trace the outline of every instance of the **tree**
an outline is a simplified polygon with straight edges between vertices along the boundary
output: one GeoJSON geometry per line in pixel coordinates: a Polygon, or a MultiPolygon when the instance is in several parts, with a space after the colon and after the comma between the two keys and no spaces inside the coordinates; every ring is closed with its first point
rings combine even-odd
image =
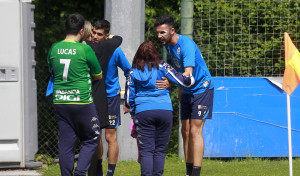
{"type": "Polygon", "coordinates": [[[36,70],[37,89],[38,105],[38,125],[39,153],[47,154],[51,156],[54,156],[58,154],[57,149],[57,130],[56,119],[53,111],[52,100],[51,98],[45,96],[46,89],[49,77],[48,65],[46,60],[48,51],[53,43],[63,40],[65,36],[64,27],[65,18],[72,13],[80,13],[88,20],[92,21],[97,18],[103,19],[104,13],[104,0],[97,0],[88,2],[81,0],[74,1],[68,0],[63,1],[53,0],[35,0],[33,2],[35,6],[34,18],[36,26],[35,31],[35,36],[36,46],[35,50],[36,70]]]}

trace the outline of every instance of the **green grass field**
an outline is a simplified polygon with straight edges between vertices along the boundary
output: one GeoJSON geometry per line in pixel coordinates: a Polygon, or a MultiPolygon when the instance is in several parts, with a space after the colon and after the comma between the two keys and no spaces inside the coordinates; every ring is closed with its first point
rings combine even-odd
{"type": "MultiPolygon", "coordinates": [[[[266,159],[256,158],[245,158],[241,159],[204,159],[201,174],[201,176],[289,176],[289,163],[287,158],[266,159]]],[[[164,176],[184,176],[185,172],[185,165],[184,160],[177,157],[167,157],[166,159],[164,176]]],[[[118,161],[114,176],[136,176],[140,175],[140,167],[138,163],[134,161],[127,162],[123,161],[119,163],[118,161]]],[[[39,170],[45,176],[60,176],[60,171],[58,163],[53,165],[47,166],[39,170]]],[[[295,158],[297,159],[293,159],[293,176],[300,176],[300,158],[295,158]]],[[[107,162],[103,163],[105,174],[107,169],[107,162]]]]}

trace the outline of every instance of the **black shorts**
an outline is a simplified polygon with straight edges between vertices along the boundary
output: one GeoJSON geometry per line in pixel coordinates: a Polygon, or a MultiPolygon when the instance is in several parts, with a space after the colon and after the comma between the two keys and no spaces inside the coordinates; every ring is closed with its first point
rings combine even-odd
{"type": "Polygon", "coordinates": [[[205,90],[205,92],[196,94],[183,94],[181,101],[181,120],[194,119],[201,119],[199,120],[207,119],[211,119],[212,117],[213,103],[214,92],[214,88],[210,89],[205,90]]]}
{"type": "Polygon", "coordinates": [[[108,106],[108,110],[109,126],[106,127],[106,129],[114,129],[121,125],[120,110],[120,93],[119,95],[112,97],[108,97],[107,100],[108,106]]]}

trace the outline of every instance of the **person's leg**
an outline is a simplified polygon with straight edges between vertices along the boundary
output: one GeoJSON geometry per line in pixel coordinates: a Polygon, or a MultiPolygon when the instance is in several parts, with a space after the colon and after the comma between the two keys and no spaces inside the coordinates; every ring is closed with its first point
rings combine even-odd
{"type": "Polygon", "coordinates": [[[109,121],[110,125],[105,129],[105,138],[108,144],[108,167],[107,176],[113,176],[117,161],[119,152],[119,147],[117,139],[117,128],[120,124],[121,126],[120,111],[120,94],[116,96],[107,98],[108,106],[109,121]]]}
{"type": "Polygon", "coordinates": [[[119,152],[119,148],[117,138],[117,130],[115,129],[105,129],[105,137],[108,144],[108,167],[107,176],[113,175],[114,171],[117,161],[119,152]]]}
{"type": "Polygon", "coordinates": [[[74,163],[74,148],[77,138],[77,137],[71,126],[63,120],[58,120],[59,136],[58,142],[59,154],[59,161],[61,173],[64,176],[71,176],[73,175],[74,163]]]}
{"type": "Polygon", "coordinates": [[[186,164],[186,175],[190,176],[192,172],[193,166],[193,154],[191,142],[190,129],[190,121],[192,109],[191,103],[191,95],[187,94],[183,94],[182,97],[180,106],[181,112],[181,124],[182,122],[181,132],[183,140],[183,146],[186,164]]]}
{"type": "Polygon", "coordinates": [[[184,152],[186,164],[186,175],[191,175],[193,166],[193,154],[192,141],[190,133],[190,123],[191,119],[187,119],[189,120],[183,120],[181,121],[182,125],[181,131],[183,140],[184,152]]]}
{"type": "Polygon", "coordinates": [[[134,116],[134,123],[137,135],[139,150],[140,157],[141,173],[142,176],[152,176],[153,166],[153,158],[155,147],[155,127],[152,116],[151,115],[151,111],[143,111],[134,116]]]}
{"type": "Polygon", "coordinates": [[[54,105],[56,117],[57,119],[59,133],[58,138],[59,159],[59,163],[62,176],[71,176],[73,175],[74,163],[74,148],[77,138],[76,134],[69,119],[68,110],[67,106],[61,105],[54,105]]]}
{"type": "Polygon", "coordinates": [[[193,153],[193,167],[192,176],[200,176],[201,169],[204,152],[204,147],[203,130],[206,118],[207,119],[211,119],[212,117],[213,100],[214,90],[212,89],[207,89],[205,92],[193,95],[193,103],[191,116],[190,127],[190,134],[192,143],[193,153]]]}
{"type": "Polygon", "coordinates": [[[155,147],[153,163],[153,175],[158,176],[159,176],[163,175],[164,169],[166,151],[169,141],[172,127],[173,115],[172,111],[162,110],[155,110],[156,114],[157,114],[156,118],[155,147]]]}
{"type": "Polygon", "coordinates": [[[201,169],[204,152],[204,146],[203,133],[203,129],[205,121],[205,119],[203,120],[195,119],[191,119],[191,128],[190,132],[191,140],[193,151],[193,168],[191,176],[200,176],[201,169]]]}
{"type": "Polygon", "coordinates": [[[196,166],[200,167],[202,166],[202,162],[204,151],[204,147],[203,132],[203,128],[205,123],[205,119],[203,120],[195,119],[191,119],[191,131],[190,129],[191,142],[193,150],[193,165],[196,166]]]}
{"type": "Polygon", "coordinates": [[[103,151],[103,147],[102,138],[100,134],[99,139],[97,150],[98,152],[97,161],[96,176],[103,176],[103,168],[102,163],[103,151]]]}
{"type": "Polygon", "coordinates": [[[73,113],[74,121],[76,121],[76,131],[78,135],[81,142],[81,148],[78,159],[77,166],[75,169],[74,175],[86,176],[86,172],[90,165],[91,160],[93,156],[97,149],[100,133],[100,126],[97,114],[95,107],[93,103],[86,105],[77,105],[76,107],[76,111],[73,113]]]}
{"type": "MultiPolygon", "coordinates": [[[[102,146],[101,135],[100,133],[99,139],[98,146],[96,151],[93,156],[91,160],[90,166],[88,170],[88,175],[93,176],[103,176],[102,161],[102,155],[103,151],[102,146]]],[[[99,132],[102,133],[102,132],[103,131],[99,132]]]]}
{"type": "Polygon", "coordinates": [[[183,120],[181,121],[182,125],[181,132],[183,140],[184,151],[185,159],[187,163],[192,163],[193,161],[192,149],[190,145],[189,145],[191,141],[190,140],[190,119],[186,120],[183,120]]]}

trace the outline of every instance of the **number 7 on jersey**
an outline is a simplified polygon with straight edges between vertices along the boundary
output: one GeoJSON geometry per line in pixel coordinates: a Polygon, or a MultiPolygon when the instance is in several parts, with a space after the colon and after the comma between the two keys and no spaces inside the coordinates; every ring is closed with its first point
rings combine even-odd
{"type": "Polygon", "coordinates": [[[68,71],[71,59],[60,59],[60,64],[64,64],[65,66],[64,65],[63,77],[63,81],[67,81],[68,71]]]}

